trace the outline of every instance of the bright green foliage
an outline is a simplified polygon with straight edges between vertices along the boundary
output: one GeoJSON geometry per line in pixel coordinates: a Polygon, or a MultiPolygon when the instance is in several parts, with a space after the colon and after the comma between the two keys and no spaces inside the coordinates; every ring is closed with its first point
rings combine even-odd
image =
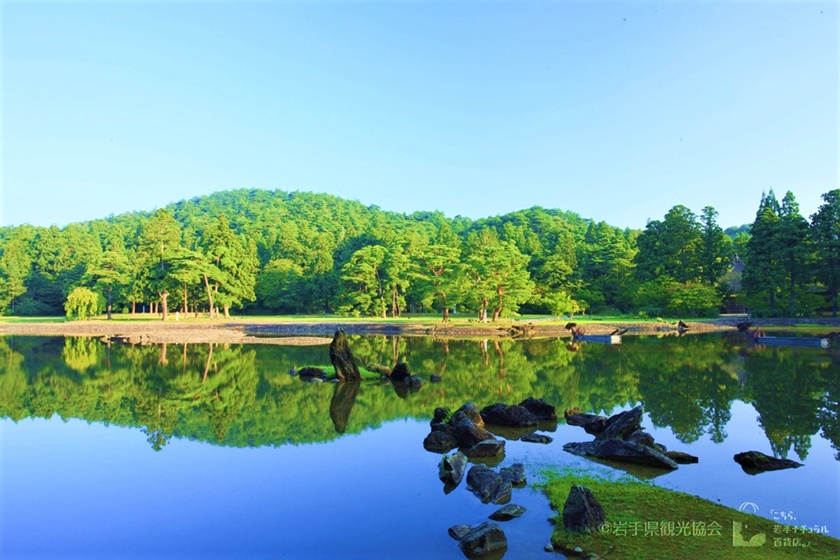
{"type": "Polygon", "coordinates": [[[107,318],[111,320],[114,289],[118,290],[128,285],[130,278],[130,265],[122,245],[114,245],[112,249],[104,251],[88,269],[84,277],[104,293],[107,301],[106,306],[107,318]]]}
{"type": "Polygon", "coordinates": [[[415,275],[419,302],[423,307],[442,311],[444,322],[448,319],[450,308],[458,304],[462,293],[462,277],[460,271],[460,263],[461,251],[459,239],[445,222],[440,227],[436,236],[432,242],[418,249],[415,275]]]}
{"type": "Polygon", "coordinates": [[[484,230],[468,238],[467,278],[469,279],[468,300],[477,303],[480,318],[485,319],[488,311],[492,311],[492,320],[496,321],[504,314],[512,314],[517,312],[521,304],[529,300],[533,296],[534,287],[527,269],[528,257],[522,254],[513,241],[500,241],[492,230],[484,230]]]}
{"type": "Polygon", "coordinates": [[[699,219],[701,227],[701,242],[699,258],[700,280],[710,286],[716,285],[723,276],[731,269],[731,265],[734,254],[732,241],[723,231],[716,221],[718,213],[714,208],[708,206],[703,208],[702,213],[699,219]]]}
{"type": "Polygon", "coordinates": [[[208,224],[202,236],[201,243],[210,263],[214,266],[215,275],[211,274],[206,275],[212,288],[212,298],[216,304],[222,307],[225,317],[229,317],[230,307],[240,307],[246,301],[254,301],[256,297],[254,291],[258,266],[256,243],[252,240],[248,242],[234,232],[225,215],[221,213],[215,220],[208,224]]]}
{"type": "MultiPolygon", "coordinates": [[[[747,265],[744,286],[751,301],[761,300],[759,307],[778,310],[777,298],[793,296],[798,314],[815,306],[808,293],[824,293],[830,300],[835,292],[827,240],[830,236],[829,219],[817,218],[808,238],[802,239],[803,223],[791,195],[785,204],[763,198],[758,233],[751,238],[744,227],[729,230],[736,239],[731,243],[716,222],[716,211],[707,206],[697,218],[684,206],[676,206],[660,221],[651,222],[644,232],[620,229],[580,218],[576,214],[537,207],[475,221],[460,217],[449,219],[439,212],[393,213],[327,195],[239,190],[183,201],[152,213],[134,213],[61,228],[21,227],[0,229],[0,305],[5,313],[28,314],[62,314],[65,297],[74,286],[88,285],[108,296],[114,308],[150,307],[164,313],[175,296],[179,309],[225,311],[241,307],[249,312],[318,313],[350,312],[398,317],[405,311],[440,311],[492,316],[499,304],[489,275],[511,266],[508,288],[502,298],[503,315],[518,308],[525,313],[617,313],[634,311],[635,303],[666,309],[674,306],[665,298],[650,298],[662,279],[716,286],[727,273],[733,249],[747,265]],[[371,245],[383,248],[382,255],[364,254],[371,245]]],[[[740,298],[738,279],[729,275],[730,283],[720,288],[740,298]]]]}
{"type": "Polygon", "coordinates": [[[65,305],[66,314],[68,318],[78,320],[85,320],[100,313],[104,307],[103,297],[99,294],[85,287],[77,287],[72,290],[68,296],[65,305]]]}
{"type": "Polygon", "coordinates": [[[575,285],[580,287],[573,289],[572,296],[579,303],[581,308],[596,312],[606,308],[622,310],[630,309],[632,295],[634,291],[633,273],[636,251],[636,238],[632,232],[620,230],[602,222],[589,224],[583,241],[577,248],[578,275],[575,279],[575,285]]]}
{"type": "Polygon", "coordinates": [[[774,315],[780,311],[777,307],[778,297],[786,290],[789,299],[788,312],[792,316],[796,311],[796,291],[808,278],[804,273],[807,269],[806,265],[810,259],[810,249],[808,241],[808,224],[799,213],[799,208],[792,193],[788,191],[780,206],[772,190],[768,194],[763,196],[755,221],[751,228],[751,236],[747,244],[746,265],[742,281],[747,294],[754,299],[761,297],[768,307],[758,312],[774,315]]]}
{"type": "Polygon", "coordinates": [[[783,199],[780,209],[776,244],[780,262],[787,285],[789,302],[788,312],[792,317],[796,312],[796,288],[809,278],[807,274],[811,248],[808,237],[809,229],[807,221],[800,215],[799,207],[792,192],[788,191],[783,199]]]}
{"type": "Polygon", "coordinates": [[[821,282],[824,287],[827,298],[831,304],[833,316],[837,318],[838,308],[838,291],[840,291],[840,189],[836,189],[822,195],[824,203],[811,218],[811,236],[816,254],[814,265],[816,278],[821,282]]]}
{"type": "Polygon", "coordinates": [[[368,245],[354,252],[349,262],[342,267],[342,279],[345,285],[343,292],[347,302],[339,311],[351,314],[384,317],[387,309],[383,289],[383,274],[381,270],[385,259],[386,249],[380,245],[368,245]]]}
{"type": "Polygon", "coordinates": [[[25,282],[31,270],[32,260],[29,253],[32,241],[28,230],[23,227],[8,231],[4,236],[0,256],[0,311],[8,310],[9,314],[16,314],[16,300],[27,291],[25,282]]]}
{"type": "Polygon", "coordinates": [[[700,225],[695,215],[685,206],[675,206],[666,215],[663,221],[650,221],[638,239],[639,251],[635,259],[636,266],[635,275],[642,282],[666,276],[680,282],[694,281],[701,277],[700,259],[703,241],[700,225]]]}
{"type": "Polygon", "coordinates": [[[255,285],[255,295],[265,308],[278,313],[296,313],[305,311],[304,303],[305,299],[303,292],[306,282],[302,268],[290,259],[282,258],[273,260],[266,264],[257,277],[255,285]]]}
{"type": "Polygon", "coordinates": [[[180,244],[181,232],[180,226],[171,212],[160,208],[143,225],[138,244],[144,260],[144,275],[150,289],[159,296],[163,320],[168,319],[168,297],[170,293],[178,289],[178,279],[173,276],[173,263],[181,248],[180,244]]]}

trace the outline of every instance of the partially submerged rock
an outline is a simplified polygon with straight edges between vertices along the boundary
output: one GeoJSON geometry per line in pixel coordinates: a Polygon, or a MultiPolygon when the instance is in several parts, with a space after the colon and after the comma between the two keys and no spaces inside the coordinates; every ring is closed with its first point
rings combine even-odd
{"type": "Polygon", "coordinates": [[[539,423],[538,418],[525,407],[517,405],[507,405],[503,403],[497,403],[482,409],[480,413],[485,423],[501,426],[510,427],[536,427],[539,423]]]}
{"type": "Polygon", "coordinates": [[[348,341],[344,330],[340,329],[335,334],[333,340],[330,344],[329,349],[330,360],[334,367],[336,375],[340,381],[347,381],[360,380],[361,376],[353,356],[350,350],[348,341]]]}
{"type": "Polygon", "coordinates": [[[687,453],[676,451],[666,451],[662,453],[671,459],[675,462],[679,464],[689,464],[698,463],[699,461],[698,457],[691,455],[687,453]]]}
{"type": "Polygon", "coordinates": [[[500,476],[505,480],[510,481],[513,486],[518,487],[524,486],[526,483],[526,475],[523,463],[515,463],[511,465],[500,469],[500,476]]]}
{"type": "Polygon", "coordinates": [[[519,405],[525,408],[537,417],[539,421],[557,421],[556,409],[554,406],[541,399],[531,397],[522,401],[519,405]]]}
{"type": "Polygon", "coordinates": [[[535,432],[521,436],[520,440],[524,442],[538,443],[543,444],[549,444],[554,440],[551,437],[543,434],[539,434],[535,432]]]}
{"type": "Polygon", "coordinates": [[[573,485],[566,501],[562,512],[564,528],[571,532],[597,532],[602,524],[607,520],[602,507],[589,489],[583,486],[573,485]]]}
{"type": "Polygon", "coordinates": [[[588,413],[583,413],[578,407],[568,409],[564,412],[564,416],[568,425],[583,427],[586,432],[595,435],[601,432],[604,428],[608,419],[606,417],[588,413]]]}
{"type": "Polygon", "coordinates": [[[576,455],[623,462],[666,469],[677,469],[678,465],[671,459],[652,447],[617,439],[597,440],[590,442],[569,443],[564,446],[564,450],[576,455]]]}
{"type": "Polygon", "coordinates": [[[401,362],[396,364],[391,373],[390,378],[394,381],[403,381],[411,376],[411,374],[406,363],[401,362]]]}
{"type": "Polygon", "coordinates": [[[467,402],[458,409],[452,414],[451,421],[453,425],[459,422],[464,417],[468,418],[475,424],[480,427],[484,427],[484,421],[476,405],[471,402],[467,402]]]}
{"type": "Polygon", "coordinates": [[[473,446],[466,449],[465,453],[469,459],[496,458],[504,455],[505,445],[505,440],[490,439],[482,440],[473,446]]]}
{"type": "Polygon", "coordinates": [[[749,474],[756,474],[767,471],[780,470],[790,468],[797,468],[803,466],[803,464],[787,459],[781,459],[769,456],[757,451],[750,451],[737,454],[732,458],[741,466],[743,470],[749,474]]]}
{"type": "Polygon", "coordinates": [[[445,487],[450,491],[459,485],[465,473],[467,462],[467,457],[463,452],[458,452],[452,455],[444,455],[439,464],[439,479],[445,483],[445,487]]]}
{"type": "Polygon", "coordinates": [[[607,439],[627,439],[635,432],[640,430],[641,419],[642,415],[642,406],[637,406],[628,411],[624,411],[610,417],[606,422],[603,430],[597,434],[596,439],[602,440],[607,439]]]}
{"type": "Polygon", "coordinates": [[[522,506],[515,504],[509,504],[492,513],[489,517],[490,519],[498,521],[507,521],[522,516],[527,510],[522,506]]]}
{"type": "Polygon", "coordinates": [[[459,546],[465,555],[469,557],[483,556],[493,552],[506,550],[507,546],[507,539],[502,529],[495,523],[486,522],[476,527],[470,529],[467,533],[463,535],[459,541],[459,546]]]}
{"type": "Polygon", "coordinates": [[[448,529],[448,534],[454,539],[460,541],[471,529],[471,525],[461,524],[453,526],[448,529]]]}
{"type": "Polygon", "coordinates": [[[434,430],[427,435],[423,442],[423,446],[427,451],[439,453],[446,453],[459,446],[459,441],[457,435],[452,430],[434,430]]]}
{"type": "Polygon", "coordinates": [[[503,479],[501,475],[485,465],[479,464],[471,467],[467,475],[468,488],[484,503],[492,502],[498,504],[502,504],[510,501],[512,490],[512,484],[507,480],[503,479]]]}
{"type": "Polygon", "coordinates": [[[319,368],[312,367],[304,367],[297,371],[297,375],[302,379],[305,380],[309,378],[313,378],[326,379],[327,373],[323,370],[319,368]]]}

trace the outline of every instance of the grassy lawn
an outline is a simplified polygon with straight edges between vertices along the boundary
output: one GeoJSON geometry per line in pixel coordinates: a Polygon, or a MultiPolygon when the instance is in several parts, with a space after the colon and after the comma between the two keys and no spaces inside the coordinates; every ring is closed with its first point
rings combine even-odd
{"type": "Polygon", "coordinates": [[[798,558],[840,559],[840,541],[817,533],[777,523],[772,520],[738,511],[688,494],[665,489],[628,477],[617,479],[570,471],[548,471],[539,486],[549,499],[552,507],[557,513],[552,541],[558,549],[573,550],[577,547],[588,553],[611,559],[674,559],[678,558],[731,560],[764,560],[770,558],[798,558]],[[563,528],[562,509],[573,483],[589,488],[605,511],[607,521],[601,531],[589,534],[569,533],[563,528]],[[742,540],[732,533],[739,523],[742,540]]]}

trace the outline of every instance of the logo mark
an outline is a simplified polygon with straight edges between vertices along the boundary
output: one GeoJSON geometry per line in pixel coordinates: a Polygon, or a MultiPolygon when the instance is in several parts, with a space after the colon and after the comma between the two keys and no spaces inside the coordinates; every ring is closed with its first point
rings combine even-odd
{"type": "Polygon", "coordinates": [[[758,505],[752,502],[744,502],[738,507],[739,511],[747,513],[757,514],[759,510],[758,505]]]}
{"type": "Polygon", "coordinates": [[[766,537],[765,533],[758,533],[752,536],[749,540],[745,540],[742,534],[742,530],[747,529],[748,526],[736,521],[733,521],[733,535],[732,539],[734,547],[756,547],[763,546],[766,541],[766,537]]]}

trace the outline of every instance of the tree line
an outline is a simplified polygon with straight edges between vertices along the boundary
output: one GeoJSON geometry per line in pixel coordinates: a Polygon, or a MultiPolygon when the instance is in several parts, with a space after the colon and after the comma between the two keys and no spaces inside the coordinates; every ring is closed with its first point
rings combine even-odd
{"type": "Polygon", "coordinates": [[[562,211],[537,207],[485,219],[449,218],[438,212],[394,213],[324,194],[237,189],[183,201],[149,213],[137,212],[59,227],[20,226],[0,228],[0,309],[5,315],[67,315],[83,318],[99,313],[156,313],[166,320],[173,312],[227,317],[232,312],[284,314],[325,313],[398,318],[408,313],[470,314],[479,320],[493,321],[520,312],[568,315],[579,313],[630,313],[652,316],[710,316],[735,303],[762,315],[809,314],[821,309],[836,312],[840,270],[840,189],[828,192],[810,221],[802,216],[791,191],[779,203],[772,190],[762,196],[754,224],[724,231],[718,224],[715,208],[705,207],[698,216],[685,206],[675,206],[660,220],[649,221],[644,230],[622,229],[562,211]]]}

